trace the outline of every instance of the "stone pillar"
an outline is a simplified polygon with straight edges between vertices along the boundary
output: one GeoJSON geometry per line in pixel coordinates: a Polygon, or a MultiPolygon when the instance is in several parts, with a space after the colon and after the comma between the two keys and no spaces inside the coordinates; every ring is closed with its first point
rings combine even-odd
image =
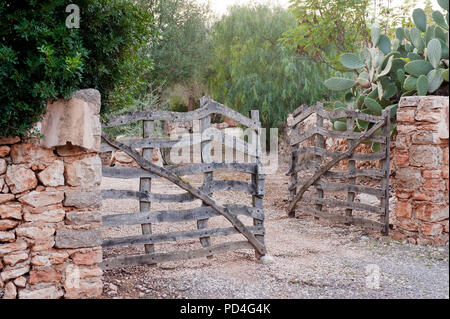
{"type": "Polygon", "coordinates": [[[420,244],[445,244],[449,239],[449,102],[448,97],[431,96],[412,96],[402,98],[399,104],[397,116],[397,127],[396,148],[394,156],[395,175],[393,182],[396,192],[397,205],[393,217],[393,222],[399,238],[420,244]]]}
{"type": "Polygon", "coordinates": [[[95,90],[82,90],[75,93],[70,101],[60,100],[48,104],[45,117],[38,127],[44,138],[21,139],[17,137],[0,138],[0,298],[95,298],[102,294],[102,271],[98,265],[102,259],[101,216],[100,212],[101,200],[100,186],[101,180],[101,162],[98,154],[100,149],[100,93],[95,90]]]}

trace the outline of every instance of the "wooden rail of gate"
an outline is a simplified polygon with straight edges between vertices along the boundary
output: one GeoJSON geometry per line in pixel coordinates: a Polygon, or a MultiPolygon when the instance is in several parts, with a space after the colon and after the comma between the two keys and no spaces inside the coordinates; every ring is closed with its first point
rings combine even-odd
{"type": "Polygon", "coordinates": [[[204,96],[201,100],[201,109],[185,113],[154,110],[130,113],[111,119],[102,127],[110,127],[127,124],[143,120],[143,139],[129,140],[120,144],[102,132],[102,152],[119,149],[134,158],[141,167],[132,168],[103,167],[103,176],[123,179],[140,178],[140,191],[122,190],[102,190],[103,199],[118,199],[131,198],[139,200],[140,212],[128,212],[121,214],[103,216],[103,227],[112,227],[142,224],[142,235],[108,239],[103,241],[103,248],[127,245],[145,245],[145,255],[121,256],[104,260],[101,265],[104,269],[143,264],[154,264],[162,262],[204,257],[210,257],[214,254],[245,248],[255,249],[257,259],[265,254],[264,237],[265,233],[263,203],[265,177],[260,160],[260,140],[261,129],[258,111],[251,111],[251,119],[204,96]],[[154,120],[177,122],[200,120],[201,134],[211,126],[211,114],[220,114],[234,120],[251,129],[251,143],[234,137],[222,136],[222,142],[227,146],[247,154],[251,161],[247,163],[231,162],[212,162],[211,153],[211,139],[205,133],[198,139],[190,139],[187,145],[194,143],[201,143],[202,163],[166,166],[161,168],[152,164],[152,148],[184,147],[184,140],[171,138],[153,138],[154,120]],[[234,190],[248,192],[252,197],[252,207],[248,206],[229,204],[221,206],[210,197],[213,193],[221,190],[234,190]],[[154,244],[194,238],[199,238],[202,249],[164,253],[156,253],[154,244]],[[187,222],[185,221],[197,221],[197,229],[153,235],[151,225],[157,223],[187,222]],[[161,177],[166,179],[187,191],[182,194],[163,194],[153,193],[151,189],[152,179],[161,177]],[[151,202],[170,203],[175,202],[180,203],[192,201],[202,199],[202,207],[180,210],[151,211],[151,202]],[[213,172],[219,170],[228,170],[251,174],[253,183],[229,180],[213,180],[213,172]],[[211,245],[211,237],[232,235],[242,233],[247,240],[211,245]],[[233,227],[225,228],[208,228],[208,219],[221,215],[230,221],[233,227]],[[183,176],[204,173],[203,185],[198,190],[180,177],[183,176]],[[238,215],[251,217],[254,225],[246,226],[238,219],[238,215]],[[142,148],[142,156],[134,150],[142,148]]]}
{"type": "Polygon", "coordinates": [[[326,111],[320,102],[310,107],[303,105],[290,114],[288,118],[289,138],[291,150],[291,166],[286,175],[290,175],[290,182],[289,186],[290,194],[287,212],[289,217],[294,217],[296,206],[299,202],[306,204],[301,206],[301,210],[317,218],[325,218],[348,224],[360,225],[365,228],[380,231],[387,236],[389,228],[389,170],[390,114],[389,110],[384,110],[381,116],[370,115],[352,110],[326,111]],[[326,149],[325,138],[347,139],[347,149],[344,153],[326,149]],[[324,128],[324,119],[346,119],[347,131],[332,131],[324,128]],[[368,154],[361,154],[355,153],[356,148],[363,142],[369,141],[381,144],[380,151],[368,154]],[[355,193],[362,193],[374,195],[381,201],[379,206],[355,202],[355,193]],[[356,161],[380,161],[380,169],[356,169],[356,161]],[[300,128],[303,121],[313,114],[316,114],[316,125],[305,132],[300,132],[300,128]],[[359,177],[369,177],[373,180],[379,181],[379,187],[370,187],[356,184],[359,177]],[[378,215],[378,221],[352,215],[355,210],[378,215]],[[347,200],[342,200],[331,198],[325,198],[325,193],[347,192],[347,200]],[[369,122],[368,130],[361,132],[355,131],[355,120],[369,122]],[[345,208],[345,214],[328,213],[324,211],[324,206],[345,208]],[[348,160],[348,171],[332,170],[332,168],[342,160],[348,160]],[[309,170],[315,172],[311,178],[299,178],[299,172],[309,170]],[[306,166],[302,160],[304,154],[308,154],[311,159],[306,166]],[[314,139],[314,146],[302,146],[306,141],[314,139]],[[306,192],[311,189],[315,190],[311,194],[306,192]]]}

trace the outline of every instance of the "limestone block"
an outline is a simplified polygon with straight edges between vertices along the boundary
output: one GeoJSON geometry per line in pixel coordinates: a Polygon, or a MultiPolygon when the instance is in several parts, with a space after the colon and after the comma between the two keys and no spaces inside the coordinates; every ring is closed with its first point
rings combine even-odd
{"type": "Polygon", "coordinates": [[[47,103],[47,112],[44,117],[41,124],[41,132],[45,137],[41,141],[41,145],[46,147],[63,146],[69,142],[74,146],[79,146],[91,151],[100,151],[100,142],[101,128],[99,114],[101,105],[100,100],[100,94],[97,90],[89,89],[85,89],[74,93],[69,101],[61,99],[59,99],[52,103],[47,103]]]}

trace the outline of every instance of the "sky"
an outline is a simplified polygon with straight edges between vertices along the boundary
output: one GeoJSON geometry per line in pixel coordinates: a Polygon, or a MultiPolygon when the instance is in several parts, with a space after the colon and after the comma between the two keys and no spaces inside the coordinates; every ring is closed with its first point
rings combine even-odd
{"type": "MultiPolygon", "coordinates": [[[[209,2],[213,11],[219,16],[224,15],[227,11],[227,7],[233,5],[237,4],[258,3],[269,3],[273,5],[277,4],[285,8],[289,7],[289,0],[197,0],[197,1],[205,3],[209,2]]],[[[433,8],[439,9],[439,7],[436,0],[432,0],[433,8]]],[[[392,1],[395,5],[403,2],[403,0],[394,0],[392,1]]],[[[424,3],[425,1],[418,1],[418,7],[422,7],[425,5],[421,5],[421,2],[424,3]]]]}

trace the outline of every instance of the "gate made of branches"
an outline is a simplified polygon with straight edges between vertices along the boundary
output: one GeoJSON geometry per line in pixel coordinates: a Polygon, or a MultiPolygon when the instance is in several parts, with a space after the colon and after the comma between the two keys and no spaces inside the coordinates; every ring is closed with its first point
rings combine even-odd
{"type": "Polygon", "coordinates": [[[103,227],[122,227],[132,225],[141,225],[142,235],[105,239],[102,245],[104,249],[116,246],[144,245],[146,253],[138,255],[124,255],[103,260],[102,265],[103,269],[145,264],[154,264],[164,262],[211,256],[218,253],[241,249],[254,249],[257,257],[262,257],[266,252],[264,241],[264,216],[263,203],[265,175],[260,160],[261,149],[260,144],[261,127],[258,111],[252,111],[249,118],[204,96],[200,103],[201,107],[194,111],[184,113],[153,110],[130,113],[110,119],[102,127],[106,128],[123,125],[139,121],[143,123],[143,138],[129,140],[125,142],[119,142],[102,132],[102,151],[121,150],[133,158],[140,167],[136,168],[120,167],[103,167],[103,177],[125,179],[140,178],[140,191],[111,189],[102,191],[103,199],[119,199],[130,198],[138,200],[140,205],[140,212],[127,212],[103,216],[103,227]],[[171,165],[160,167],[152,163],[153,148],[162,148],[181,147],[186,139],[163,137],[154,137],[154,124],[156,120],[171,122],[184,122],[200,120],[201,137],[187,139],[189,147],[192,143],[200,143],[201,151],[201,163],[171,165]],[[206,133],[211,126],[211,118],[212,114],[220,114],[249,128],[251,132],[251,143],[235,137],[228,137],[224,132],[221,141],[228,146],[246,154],[251,161],[243,162],[213,162],[211,154],[211,142],[213,138],[206,133]],[[229,198],[229,203],[222,205],[212,198],[212,193],[223,190],[232,190],[248,192],[252,197],[252,206],[237,205],[233,203],[233,198],[229,198]],[[155,244],[189,239],[199,238],[200,249],[166,252],[157,252],[155,244]],[[197,221],[197,228],[174,232],[156,234],[152,232],[152,223],[173,223],[197,221]],[[185,191],[181,194],[164,194],[152,192],[152,181],[158,178],[164,178],[185,191]],[[190,202],[201,199],[202,205],[193,209],[153,211],[150,203],[181,203],[190,202]],[[219,170],[234,171],[251,175],[251,183],[233,180],[215,180],[212,173],[219,170]],[[208,219],[220,216],[225,218],[231,223],[229,228],[208,228],[208,219]],[[218,236],[242,234],[244,241],[231,241],[213,245],[212,238],[218,236]],[[202,187],[195,187],[181,177],[194,174],[204,174],[202,187]],[[245,225],[238,216],[252,217],[253,225],[245,225]]]}
{"type": "Polygon", "coordinates": [[[303,105],[288,116],[289,140],[291,151],[291,165],[287,175],[290,175],[290,195],[287,213],[289,217],[294,217],[296,208],[317,218],[324,218],[347,224],[359,225],[365,228],[379,231],[387,235],[389,228],[389,203],[390,111],[385,109],[380,117],[351,110],[326,111],[320,102],[310,107],[303,105]],[[346,151],[334,151],[326,147],[325,138],[338,139],[344,139],[346,143],[346,151]],[[340,131],[324,128],[324,119],[346,121],[346,131],[340,131]],[[355,201],[355,196],[359,193],[373,195],[379,199],[379,206],[355,201]],[[380,143],[379,151],[368,153],[357,153],[356,148],[362,144],[380,143]],[[357,161],[379,161],[379,168],[357,168],[357,161]],[[315,126],[304,131],[300,130],[305,120],[313,114],[316,118],[315,126]],[[347,169],[333,169],[336,165],[345,160],[347,169]],[[361,131],[357,129],[362,125],[356,125],[356,120],[368,129],[361,131]],[[368,180],[371,186],[364,185],[368,180]],[[337,193],[342,197],[338,198],[337,193]]]}

